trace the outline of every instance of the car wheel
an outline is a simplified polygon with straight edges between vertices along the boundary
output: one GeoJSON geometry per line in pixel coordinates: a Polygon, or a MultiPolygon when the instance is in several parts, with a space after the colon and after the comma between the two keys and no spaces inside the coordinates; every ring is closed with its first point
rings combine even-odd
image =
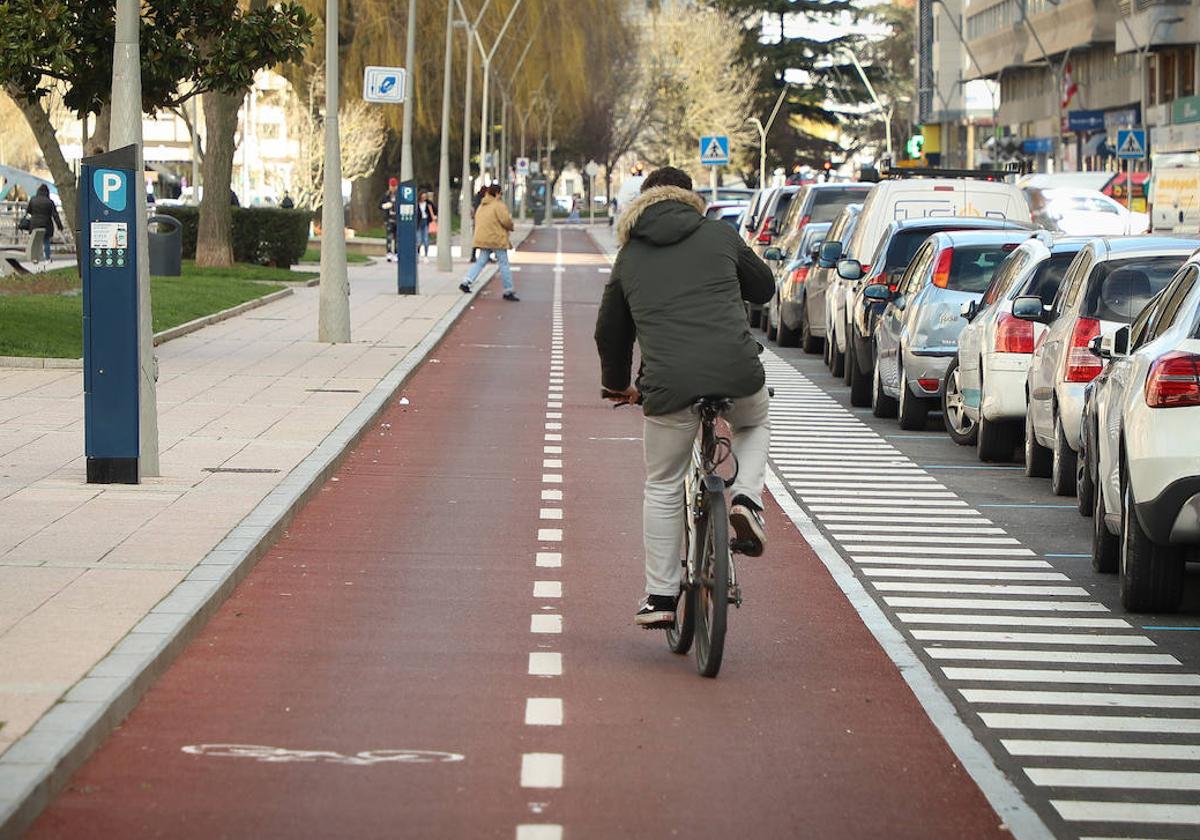
{"type": "Polygon", "coordinates": [[[1030,407],[1027,405],[1025,424],[1025,435],[1024,452],[1025,474],[1029,477],[1044,478],[1049,476],[1051,470],[1052,452],[1038,442],[1034,433],[1033,424],[1030,407]]]}
{"type": "Polygon", "coordinates": [[[832,331],[827,331],[827,339],[824,345],[823,352],[823,359],[825,366],[832,371],[833,362],[831,356],[832,349],[835,345],[835,338],[832,331]]]}
{"type": "Polygon", "coordinates": [[[1121,599],[1125,608],[1131,612],[1175,612],[1181,603],[1185,571],[1182,554],[1175,548],[1154,544],[1143,530],[1137,517],[1131,484],[1126,474],[1123,483],[1122,516],[1122,535],[1120,545],[1121,599]]]}
{"type": "Polygon", "coordinates": [[[850,379],[850,401],[852,406],[859,407],[865,407],[871,404],[871,394],[872,382],[871,378],[860,370],[852,339],[848,336],[845,364],[847,374],[850,379]]]}
{"type": "Polygon", "coordinates": [[[776,317],[772,317],[772,309],[778,312],[778,307],[764,308],[764,328],[766,335],[767,341],[773,341],[777,339],[778,328],[776,324],[776,317]]]}
{"type": "MultiPolygon", "coordinates": [[[[846,366],[846,353],[838,351],[835,338],[831,331],[826,340],[826,344],[830,348],[828,352],[830,357],[831,372],[834,377],[841,377],[848,385],[848,378],[846,366]]],[[[847,337],[847,351],[849,348],[849,341],[847,337]]]]}
{"type": "Polygon", "coordinates": [[[1095,487],[1092,470],[1092,446],[1088,445],[1087,435],[1081,435],[1081,449],[1077,456],[1076,482],[1077,508],[1080,514],[1085,517],[1093,516],[1095,487]]]}
{"type": "Polygon", "coordinates": [[[1051,474],[1052,491],[1058,496],[1069,496],[1074,494],[1076,490],[1076,479],[1077,455],[1071,448],[1065,436],[1065,431],[1062,426],[1061,418],[1055,417],[1055,437],[1052,451],[1051,474]]]}
{"type": "Polygon", "coordinates": [[[958,356],[952,360],[947,372],[941,401],[944,422],[948,433],[955,443],[966,446],[975,445],[978,434],[978,424],[965,413],[965,403],[961,389],[958,356]]]}
{"type": "Polygon", "coordinates": [[[1092,565],[1094,570],[1101,573],[1111,574],[1118,572],[1120,564],[1120,538],[1109,531],[1105,521],[1106,515],[1106,509],[1103,498],[1103,494],[1097,487],[1094,498],[1092,545],[1092,565]]]}
{"type": "Polygon", "coordinates": [[[898,419],[901,430],[920,431],[925,429],[927,425],[929,408],[929,402],[913,395],[911,389],[908,384],[902,366],[898,373],[898,389],[900,394],[898,404],[898,419]]]}
{"type": "Polygon", "coordinates": [[[884,393],[879,370],[878,355],[876,355],[876,363],[873,368],[871,395],[870,403],[873,416],[880,418],[888,418],[895,417],[897,413],[897,401],[884,393]]]}
{"type": "Polygon", "coordinates": [[[777,342],[780,347],[793,347],[797,346],[799,337],[796,331],[790,328],[787,324],[785,320],[781,317],[778,325],[776,338],[777,342]]]}
{"type": "Polygon", "coordinates": [[[803,304],[801,308],[800,338],[803,351],[808,354],[815,354],[821,350],[822,338],[811,335],[811,326],[809,320],[807,308],[807,304],[803,304]]]}

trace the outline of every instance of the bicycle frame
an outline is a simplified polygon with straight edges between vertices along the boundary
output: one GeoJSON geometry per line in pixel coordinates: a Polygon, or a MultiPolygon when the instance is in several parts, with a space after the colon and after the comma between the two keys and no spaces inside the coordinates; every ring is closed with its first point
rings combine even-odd
{"type": "MultiPolygon", "coordinates": [[[[716,421],[721,415],[721,408],[705,403],[700,409],[701,425],[697,441],[693,445],[692,468],[685,480],[685,497],[687,506],[688,550],[684,583],[684,588],[690,590],[697,585],[699,559],[697,555],[704,541],[698,538],[707,518],[710,494],[724,494],[726,488],[732,485],[733,479],[723,479],[716,471],[720,463],[718,456],[719,441],[716,431],[716,421]]],[[[731,551],[729,558],[729,592],[734,605],[740,608],[742,601],[740,587],[737,582],[736,568],[731,551]]]]}

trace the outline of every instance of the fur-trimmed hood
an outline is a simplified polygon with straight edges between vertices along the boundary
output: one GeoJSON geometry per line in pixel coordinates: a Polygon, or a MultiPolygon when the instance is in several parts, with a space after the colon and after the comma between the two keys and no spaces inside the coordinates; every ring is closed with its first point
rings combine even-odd
{"type": "Polygon", "coordinates": [[[703,198],[693,191],[673,186],[658,186],[645,191],[628,205],[617,222],[617,234],[619,245],[623,246],[632,238],[645,239],[656,245],[671,245],[689,236],[703,223],[706,206],[703,198]]]}

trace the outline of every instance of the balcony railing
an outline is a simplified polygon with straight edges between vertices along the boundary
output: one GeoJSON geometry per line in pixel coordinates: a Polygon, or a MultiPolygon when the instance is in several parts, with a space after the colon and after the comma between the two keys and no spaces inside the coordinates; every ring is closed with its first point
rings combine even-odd
{"type": "Polygon", "coordinates": [[[1190,5],[1191,0],[1118,0],[1117,5],[1119,14],[1123,17],[1130,17],[1134,14],[1144,12],[1155,6],[1183,6],[1190,5]]]}

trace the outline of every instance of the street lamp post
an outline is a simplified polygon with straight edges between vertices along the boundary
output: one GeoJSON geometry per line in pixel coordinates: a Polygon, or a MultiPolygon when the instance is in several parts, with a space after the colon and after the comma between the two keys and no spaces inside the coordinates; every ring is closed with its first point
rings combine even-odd
{"type": "Polygon", "coordinates": [[[499,46],[523,0],[516,0],[509,12],[503,24],[490,49],[484,52],[482,42],[479,43],[483,62],[483,84],[480,131],[480,165],[481,179],[486,180],[489,123],[491,63],[499,46]]]}
{"type": "Polygon", "coordinates": [[[460,224],[463,254],[469,254],[473,237],[473,224],[471,216],[473,191],[470,166],[473,72],[473,56],[472,43],[476,43],[482,54],[483,48],[477,32],[478,26],[492,1],[486,0],[473,21],[468,16],[460,0],[454,0],[460,15],[467,24],[467,60],[464,105],[462,166],[460,197],[460,224]]]}
{"type": "Polygon", "coordinates": [[[108,148],[119,148],[130,145],[136,146],[136,173],[129,188],[136,212],[138,351],[139,412],[139,475],[152,477],[160,475],[156,384],[157,364],[154,356],[145,183],[143,175],[142,100],[140,51],[140,0],[119,0],[116,6],[112,85],[111,92],[112,121],[108,148]]]}
{"type": "Polygon", "coordinates": [[[450,136],[450,114],[452,87],[452,66],[453,32],[455,25],[454,5],[452,0],[447,0],[447,5],[441,122],[439,173],[438,212],[445,215],[440,222],[437,238],[437,265],[439,271],[453,271],[452,245],[452,226],[449,146],[450,136]]]}
{"type": "Polygon", "coordinates": [[[326,68],[325,138],[319,306],[318,341],[332,343],[348,343],[350,338],[349,284],[347,274],[345,240],[345,215],[341,186],[340,138],[338,114],[339,101],[338,0],[326,0],[326,68]]]}
{"type": "Polygon", "coordinates": [[[546,192],[543,222],[548,226],[553,225],[553,191],[554,181],[552,177],[553,167],[553,123],[555,106],[552,100],[546,99],[547,115],[547,132],[546,159],[547,163],[545,176],[546,180],[546,192]]]}
{"type": "Polygon", "coordinates": [[[876,92],[865,72],[856,54],[848,48],[839,46],[839,51],[848,56],[863,82],[876,107],[885,115],[885,138],[887,155],[890,160],[894,160],[891,125],[893,112],[892,107],[885,107],[876,92]]]}
{"type": "Polygon", "coordinates": [[[790,84],[786,82],[779,96],[765,126],[756,115],[747,119],[758,129],[760,140],[759,181],[759,189],[765,189],[766,154],[767,136],[780,109],[790,84]]]}
{"type": "Polygon", "coordinates": [[[413,99],[415,88],[414,71],[416,16],[416,0],[409,0],[406,38],[405,95],[403,115],[401,168],[401,181],[407,181],[413,179],[413,153],[412,144],[414,103],[413,99]]]}

